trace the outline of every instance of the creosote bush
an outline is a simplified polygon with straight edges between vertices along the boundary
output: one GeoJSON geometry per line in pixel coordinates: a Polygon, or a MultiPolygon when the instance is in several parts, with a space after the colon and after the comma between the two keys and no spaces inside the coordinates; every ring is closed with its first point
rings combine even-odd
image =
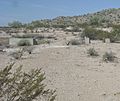
{"type": "Polygon", "coordinates": [[[12,69],[14,65],[14,63],[10,65],[5,67],[4,69],[0,70],[0,101],[54,101],[56,96],[55,91],[48,89],[46,89],[46,85],[42,82],[45,80],[45,75],[46,74],[42,73],[41,69],[34,69],[27,73],[26,72],[22,72],[22,66],[19,66],[16,70],[15,69],[13,73],[12,70],[12,69]]]}
{"type": "Polygon", "coordinates": [[[98,52],[93,48],[91,48],[87,50],[87,54],[90,56],[99,56],[98,52]]]}
{"type": "Polygon", "coordinates": [[[12,52],[9,54],[13,59],[20,60],[24,54],[26,52],[30,54],[32,54],[34,47],[32,46],[25,46],[20,49],[16,51],[12,52]]]}
{"type": "Polygon", "coordinates": [[[81,45],[83,43],[79,40],[77,39],[73,39],[69,41],[67,45],[81,45]]]}
{"type": "Polygon", "coordinates": [[[23,55],[24,50],[22,49],[18,50],[20,51],[13,52],[9,55],[12,57],[13,57],[13,58],[18,60],[21,59],[21,58],[23,55]]]}
{"type": "Polygon", "coordinates": [[[25,46],[24,48],[23,46],[23,51],[25,52],[29,52],[27,53],[32,54],[33,50],[35,47],[31,46],[25,46]]]}
{"type": "Polygon", "coordinates": [[[105,54],[103,56],[103,61],[108,62],[114,62],[117,57],[115,56],[113,52],[105,52],[105,54]]]}
{"type": "Polygon", "coordinates": [[[20,42],[19,40],[18,46],[31,46],[31,43],[27,40],[21,40],[20,42]]]}

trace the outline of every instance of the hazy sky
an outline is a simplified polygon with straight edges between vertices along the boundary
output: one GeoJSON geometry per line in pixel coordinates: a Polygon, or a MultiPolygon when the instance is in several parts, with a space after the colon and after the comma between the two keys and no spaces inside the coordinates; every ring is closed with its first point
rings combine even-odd
{"type": "Polygon", "coordinates": [[[0,25],[4,25],[11,21],[16,20],[24,22],[29,22],[33,20],[44,19],[49,18],[53,18],[57,16],[69,16],[85,14],[89,12],[95,12],[103,9],[110,8],[120,8],[120,0],[0,0],[0,25]]]}

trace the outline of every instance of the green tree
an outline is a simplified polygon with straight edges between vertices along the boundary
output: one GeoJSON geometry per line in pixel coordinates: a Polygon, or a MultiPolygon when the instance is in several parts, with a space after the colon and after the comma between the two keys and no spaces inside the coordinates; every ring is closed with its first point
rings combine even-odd
{"type": "Polygon", "coordinates": [[[105,31],[95,29],[95,28],[88,27],[86,28],[85,29],[81,35],[81,37],[86,37],[84,36],[88,37],[93,40],[104,40],[106,38],[113,38],[115,36],[113,34],[105,31]]]}
{"type": "Polygon", "coordinates": [[[85,36],[91,38],[89,39],[95,40],[96,38],[96,30],[92,28],[86,27],[81,35],[81,37],[83,37],[84,39],[85,36]]]}

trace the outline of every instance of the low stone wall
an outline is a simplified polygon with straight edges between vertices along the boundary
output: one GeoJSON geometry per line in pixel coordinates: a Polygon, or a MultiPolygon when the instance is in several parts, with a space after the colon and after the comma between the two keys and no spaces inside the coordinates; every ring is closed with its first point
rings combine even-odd
{"type": "Polygon", "coordinates": [[[105,41],[105,43],[110,43],[110,39],[108,38],[106,38],[105,41]]]}
{"type": "Polygon", "coordinates": [[[29,41],[31,45],[35,45],[34,44],[33,38],[10,38],[9,41],[9,45],[13,46],[17,46],[20,41],[24,40],[28,40],[29,41]]]}

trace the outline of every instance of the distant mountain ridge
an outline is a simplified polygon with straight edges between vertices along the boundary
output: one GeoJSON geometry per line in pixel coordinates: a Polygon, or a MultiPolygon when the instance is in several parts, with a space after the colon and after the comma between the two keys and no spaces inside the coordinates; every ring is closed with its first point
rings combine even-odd
{"type": "Polygon", "coordinates": [[[44,27],[48,27],[63,28],[70,26],[80,26],[80,27],[84,25],[85,26],[100,26],[104,27],[102,26],[116,25],[120,25],[120,8],[110,8],[112,9],[107,9],[99,11],[100,12],[90,13],[86,14],[77,16],[60,16],[53,19],[47,19],[32,21],[32,22],[27,24],[23,24],[20,22],[14,22],[9,24],[10,27],[15,27],[15,28],[19,27],[17,28],[22,27],[31,28],[44,27]]]}
{"type": "Polygon", "coordinates": [[[60,16],[53,19],[51,20],[54,22],[58,22],[63,21],[67,23],[67,22],[72,23],[88,23],[91,19],[97,17],[95,18],[100,18],[98,19],[103,21],[102,22],[117,24],[119,23],[120,25],[120,8],[116,9],[117,8],[110,8],[112,9],[107,9],[94,13],[90,13],[78,16],[72,16],[74,17],[70,16],[66,17],[64,16],[60,16]]]}

